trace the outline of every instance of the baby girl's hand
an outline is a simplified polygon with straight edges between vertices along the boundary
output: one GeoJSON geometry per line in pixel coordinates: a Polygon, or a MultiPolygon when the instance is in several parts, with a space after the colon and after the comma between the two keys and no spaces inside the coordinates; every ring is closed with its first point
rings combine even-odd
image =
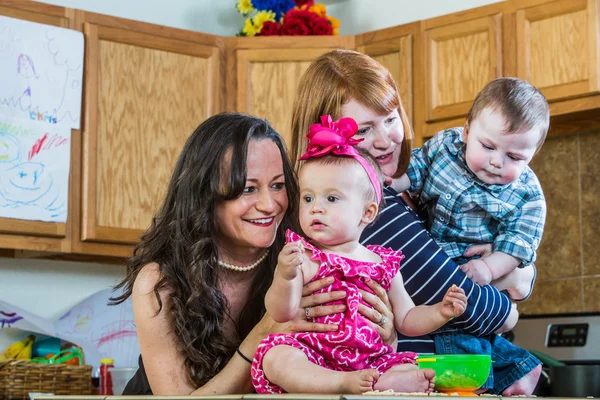
{"type": "Polygon", "coordinates": [[[486,263],[481,259],[473,259],[464,264],[460,266],[461,270],[475,283],[481,286],[488,285],[492,279],[492,275],[490,270],[486,263]]]}
{"type": "Polygon", "coordinates": [[[463,314],[466,308],[467,301],[467,297],[463,289],[453,284],[448,290],[442,301],[441,306],[441,313],[444,318],[451,319],[459,316],[463,314]]]}
{"type": "Polygon", "coordinates": [[[297,242],[291,242],[285,245],[279,254],[278,261],[277,270],[283,279],[288,280],[293,280],[301,270],[304,257],[304,247],[301,241],[297,242]]]}

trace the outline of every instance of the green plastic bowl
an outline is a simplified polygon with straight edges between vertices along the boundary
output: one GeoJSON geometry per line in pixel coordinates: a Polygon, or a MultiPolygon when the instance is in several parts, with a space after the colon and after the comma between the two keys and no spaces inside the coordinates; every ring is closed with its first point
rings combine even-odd
{"type": "Polygon", "coordinates": [[[492,361],[490,355],[422,355],[416,361],[421,369],[430,368],[436,372],[435,381],[435,390],[445,392],[455,391],[460,392],[471,392],[481,387],[485,382],[489,376],[492,361]]]}

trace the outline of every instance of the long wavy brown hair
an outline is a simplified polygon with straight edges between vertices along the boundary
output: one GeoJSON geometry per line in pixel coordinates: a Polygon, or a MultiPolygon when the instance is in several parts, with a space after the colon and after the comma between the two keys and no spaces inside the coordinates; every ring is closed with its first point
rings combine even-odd
{"type": "Polygon", "coordinates": [[[158,292],[167,288],[170,296],[168,315],[172,320],[172,328],[179,342],[180,349],[185,355],[185,366],[191,381],[199,387],[203,385],[220,371],[233,355],[236,347],[258,322],[265,312],[264,297],[271,283],[279,252],[285,243],[285,228],[296,229],[299,194],[295,173],[289,161],[283,140],[267,121],[242,114],[224,113],[207,118],[192,134],[185,145],[175,167],[163,205],[136,247],[133,256],[128,262],[127,277],[114,288],[123,290],[122,294],[111,299],[113,304],[121,303],[131,296],[134,283],[141,268],[152,262],[158,263],[162,277],[153,289],[161,312],[164,307],[158,292]],[[248,300],[235,324],[237,336],[232,340],[227,338],[223,331],[223,321],[227,318],[228,300],[219,288],[223,273],[217,262],[215,207],[221,202],[238,198],[246,185],[246,170],[248,146],[251,140],[270,140],[276,144],[282,156],[285,182],[289,205],[268,256],[254,276],[248,300]],[[225,154],[231,148],[232,152],[230,169],[221,168],[225,154]],[[223,176],[225,170],[229,171],[229,176],[223,176]]]}
{"type": "Polygon", "coordinates": [[[335,121],[341,117],[341,107],[349,101],[353,99],[380,115],[386,115],[394,111],[398,110],[405,134],[397,171],[394,177],[398,177],[405,173],[410,160],[411,140],[413,136],[413,132],[399,94],[395,80],[389,71],[377,61],[366,55],[352,50],[335,50],[324,54],[314,60],[301,77],[293,106],[291,155],[298,169],[299,164],[296,160],[306,151],[307,143],[305,137],[311,125],[319,122],[320,116],[329,114],[335,121]]]}

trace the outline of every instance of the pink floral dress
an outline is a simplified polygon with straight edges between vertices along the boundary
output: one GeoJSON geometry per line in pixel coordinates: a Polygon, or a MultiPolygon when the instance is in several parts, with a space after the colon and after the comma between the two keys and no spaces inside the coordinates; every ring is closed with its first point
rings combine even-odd
{"type": "Polygon", "coordinates": [[[287,230],[287,242],[295,242],[301,240],[306,248],[312,251],[311,259],[320,263],[319,269],[313,280],[332,276],[336,278],[332,285],[319,291],[324,292],[344,290],[347,294],[345,299],[330,304],[346,303],[347,308],[345,312],[327,316],[315,318],[314,322],[340,325],[337,332],[306,332],[290,334],[271,334],[260,343],[252,363],[252,381],[257,393],[285,393],[282,388],[270,382],[266,377],[262,368],[263,356],[273,347],[279,345],[288,345],[302,350],[310,361],[325,368],[338,371],[354,371],[371,368],[377,369],[382,374],[395,365],[406,363],[414,364],[417,354],[410,352],[397,353],[391,346],[384,344],[378,333],[358,311],[359,303],[367,305],[360,296],[360,289],[372,292],[365,282],[371,279],[379,283],[386,291],[390,289],[391,280],[398,273],[400,262],[404,257],[401,252],[378,246],[366,247],[380,256],[384,262],[378,263],[360,262],[322,251],[295,233],[287,230]]]}

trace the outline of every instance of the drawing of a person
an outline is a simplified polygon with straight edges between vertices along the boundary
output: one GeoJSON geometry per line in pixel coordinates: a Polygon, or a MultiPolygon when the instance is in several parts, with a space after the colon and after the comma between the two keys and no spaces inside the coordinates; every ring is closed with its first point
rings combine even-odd
{"type": "Polygon", "coordinates": [[[19,105],[22,110],[26,110],[30,109],[32,103],[31,99],[32,93],[32,83],[38,78],[32,58],[28,55],[24,54],[19,54],[17,58],[17,74],[25,80],[24,90],[19,94],[19,105]]]}
{"type": "Polygon", "coordinates": [[[22,76],[26,78],[37,78],[33,61],[29,55],[23,54],[19,54],[17,61],[17,73],[22,76]]]}

